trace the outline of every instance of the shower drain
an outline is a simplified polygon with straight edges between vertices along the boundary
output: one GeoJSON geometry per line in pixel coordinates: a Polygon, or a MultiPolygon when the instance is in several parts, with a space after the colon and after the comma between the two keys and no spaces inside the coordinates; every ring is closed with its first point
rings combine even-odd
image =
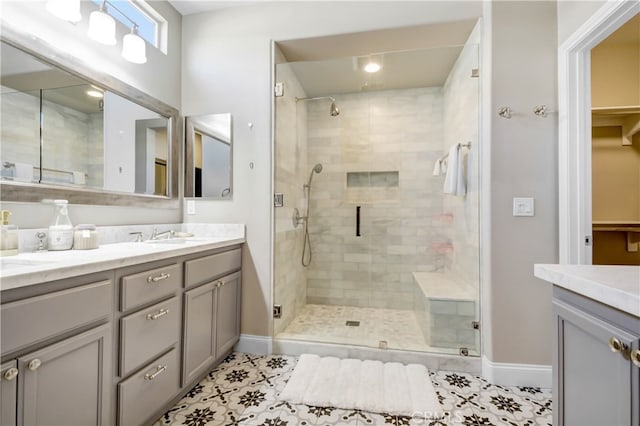
{"type": "Polygon", "coordinates": [[[360,322],[358,321],[357,321],[350,320],[346,321],[346,326],[349,326],[356,327],[360,325],[360,322]]]}

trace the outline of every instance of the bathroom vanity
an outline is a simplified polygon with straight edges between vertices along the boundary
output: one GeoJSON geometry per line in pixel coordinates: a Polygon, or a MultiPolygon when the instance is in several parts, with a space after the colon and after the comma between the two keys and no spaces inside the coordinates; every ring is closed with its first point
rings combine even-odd
{"type": "Polygon", "coordinates": [[[30,253],[3,259],[11,267],[3,268],[0,311],[1,329],[1,425],[67,424],[98,425],[134,425],[147,424],[157,419],[231,351],[240,334],[241,256],[242,237],[206,238],[176,243],[125,243],[105,245],[95,250],[36,254],[30,253]]]}
{"type": "Polygon", "coordinates": [[[640,423],[640,267],[629,266],[551,265],[535,265],[535,276],[553,283],[554,352],[553,363],[553,425],[614,425],[636,425],[640,423]]]}

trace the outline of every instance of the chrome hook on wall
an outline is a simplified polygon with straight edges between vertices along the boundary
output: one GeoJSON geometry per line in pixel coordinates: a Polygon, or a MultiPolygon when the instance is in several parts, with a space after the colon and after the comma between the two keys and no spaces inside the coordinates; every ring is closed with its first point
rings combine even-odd
{"type": "Polygon", "coordinates": [[[498,111],[498,115],[503,118],[509,119],[512,118],[512,111],[511,107],[505,106],[501,107],[500,107],[498,111]]]}
{"type": "Polygon", "coordinates": [[[548,110],[546,105],[536,105],[538,106],[534,106],[533,111],[534,114],[540,117],[545,117],[545,118],[551,113],[557,112],[548,110]]]}

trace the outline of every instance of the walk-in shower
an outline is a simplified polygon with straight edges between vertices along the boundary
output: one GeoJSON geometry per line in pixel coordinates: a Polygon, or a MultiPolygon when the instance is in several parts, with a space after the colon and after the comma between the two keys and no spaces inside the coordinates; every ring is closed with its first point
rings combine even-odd
{"type": "MultiPolygon", "coordinates": [[[[352,58],[277,63],[275,79],[286,87],[284,95],[275,99],[274,189],[284,195],[285,204],[274,209],[274,302],[282,316],[274,320],[274,342],[316,342],[424,352],[470,355],[479,355],[479,303],[478,158],[479,78],[469,77],[478,65],[478,37],[466,45],[385,53],[384,67],[374,76],[353,68],[360,62],[352,58]],[[434,164],[454,145],[471,141],[470,148],[460,151],[466,182],[466,195],[443,194],[445,175],[433,176],[434,164]]],[[[472,37],[480,35],[470,26],[472,37]]]]}

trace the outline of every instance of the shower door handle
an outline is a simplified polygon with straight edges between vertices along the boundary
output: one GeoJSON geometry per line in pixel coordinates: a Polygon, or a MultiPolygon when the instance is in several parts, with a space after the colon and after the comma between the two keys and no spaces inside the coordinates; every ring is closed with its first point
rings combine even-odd
{"type": "Polygon", "coordinates": [[[356,206],[356,237],[360,237],[361,236],[360,227],[360,220],[361,206],[356,206]]]}

